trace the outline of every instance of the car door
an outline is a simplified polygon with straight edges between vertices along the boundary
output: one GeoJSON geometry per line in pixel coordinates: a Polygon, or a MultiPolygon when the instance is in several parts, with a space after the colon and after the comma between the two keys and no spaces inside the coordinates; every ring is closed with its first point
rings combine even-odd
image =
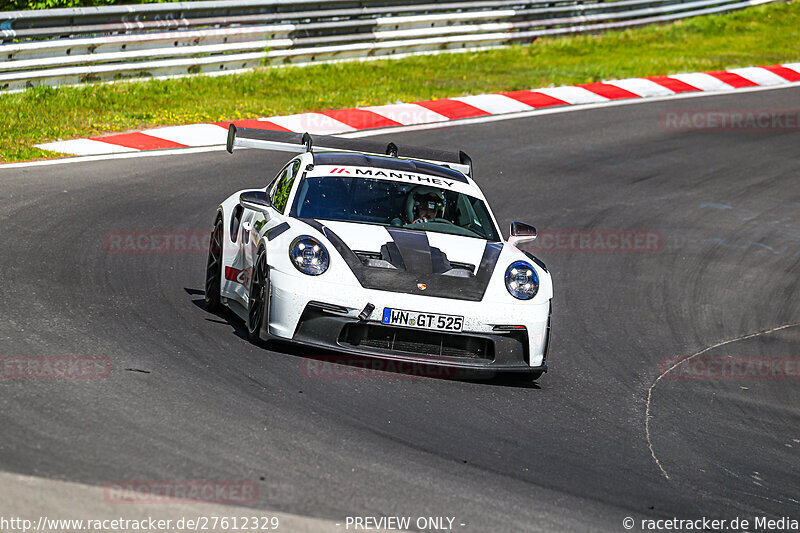
{"type": "MultiPolygon", "coordinates": [[[[297,159],[289,162],[266,189],[272,205],[266,212],[244,209],[242,223],[242,246],[246,260],[248,273],[252,273],[252,268],[255,263],[262,239],[268,230],[286,221],[289,205],[289,199],[301,166],[301,161],[297,159]]],[[[249,276],[247,277],[248,284],[244,285],[246,298],[249,290],[249,276]]]]}

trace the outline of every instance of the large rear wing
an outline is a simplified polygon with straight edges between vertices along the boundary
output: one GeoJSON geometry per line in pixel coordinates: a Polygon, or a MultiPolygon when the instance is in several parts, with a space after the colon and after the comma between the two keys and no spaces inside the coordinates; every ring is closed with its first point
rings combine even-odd
{"type": "Polygon", "coordinates": [[[234,147],[244,147],[300,153],[317,151],[321,152],[338,151],[372,154],[418,160],[449,167],[472,177],[472,162],[470,157],[462,151],[456,153],[421,147],[399,146],[392,142],[384,143],[359,139],[351,139],[333,136],[315,135],[247,128],[239,128],[230,124],[227,140],[227,150],[232,154],[234,147]]]}

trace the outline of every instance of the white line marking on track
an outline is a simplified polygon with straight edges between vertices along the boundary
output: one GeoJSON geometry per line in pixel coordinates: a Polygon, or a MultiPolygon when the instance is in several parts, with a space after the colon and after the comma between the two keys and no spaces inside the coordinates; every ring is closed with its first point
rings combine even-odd
{"type": "Polygon", "coordinates": [[[191,125],[176,126],[144,130],[141,132],[148,135],[181,144],[188,146],[206,146],[224,144],[227,139],[227,129],[215,124],[195,124],[191,125]]]}
{"type": "Polygon", "coordinates": [[[701,350],[685,358],[681,359],[659,375],[648,389],[645,413],[645,430],[648,446],[652,457],[662,474],[666,479],[670,479],[670,477],[655,454],[651,438],[650,427],[652,393],[657,384],[663,377],[682,364],[696,357],[713,349],[736,342],[769,334],[784,329],[800,326],[800,322],[778,326],[767,330],[748,334],[716,343],[701,350]]]}
{"type": "Polygon", "coordinates": [[[545,108],[531,111],[510,114],[479,117],[458,120],[435,124],[423,124],[379,129],[358,131],[343,136],[350,138],[355,138],[433,129],[453,127],[492,122],[525,118],[536,116],[573,112],[578,111],[602,109],[608,107],[613,107],[643,104],[697,98],[726,96],[730,95],[800,87],[800,82],[785,84],[781,86],[763,87],[753,87],[714,92],[687,92],[674,94],[669,96],[635,99],[616,100],[593,104],[575,105],[545,108]]]}
{"type": "MultiPolygon", "coordinates": [[[[637,99],[618,100],[592,104],[556,107],[501,115],[493,115],[452,121],[356,131],[340,135],[345,138],[356,138],[441,128],[456,127],[537,116],[613,107],[672,101],[694,98],[715,97],[773,90],[789,89],[800,87],[800,81],[779,86],[741,88],[715,92],[702,92],[680,93],[668,96],[637,99]]],[[[0,164],[0,170],[85,162],[143,157],[182,155],[225,150],[225,145],[148,151],[138,151],[124,153],[71,157],[29,162],[0,164]]]]}
{"type": "Polygon", "coordinates": [[[69,153],[75,154],[83,156],[87,155],[114,154],[128,152],[139,152],[135,149],[105,142],[85,138],[83,139],[77,139],[62,141],[56,141],[35,146],[39,148],[56,152],[69,153]]]}
{"type": "Polygon", "coordinates": [[[133,151],[122,153],[104,154],[68,157],[60,159],[56,159],[16,163],[0,164],[0,171],[6,169],[15,169],[77,163],[111,160],[118,160],[175,155],[185,155],[216,151],[223,151],[227,148],[223,145],[211,146],[141,151],[129,149],[133,151]]]}

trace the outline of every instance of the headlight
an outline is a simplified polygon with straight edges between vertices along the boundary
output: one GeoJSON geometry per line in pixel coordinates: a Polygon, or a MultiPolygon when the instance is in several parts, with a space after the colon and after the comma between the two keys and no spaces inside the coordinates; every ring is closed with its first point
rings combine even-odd
{"type": "Polygon", "coordinates": [[[292,264],[301,272],[305,274],[314,276],[322,274],[328,269],[329,263],[329,255],[324,245],[314,238],[307,235],[303,235],[294,239],[289,249],[289,254],[292,264]]]}
{"type": "Polygon", "coordinates": [[[533,267],[525,261],[516,261],[509,266],[505,274],[505,282],[507,289],[511,295],[520,300],[529,300],[535,296],[539,287],[539,280],[538,275],[533,267]]]}

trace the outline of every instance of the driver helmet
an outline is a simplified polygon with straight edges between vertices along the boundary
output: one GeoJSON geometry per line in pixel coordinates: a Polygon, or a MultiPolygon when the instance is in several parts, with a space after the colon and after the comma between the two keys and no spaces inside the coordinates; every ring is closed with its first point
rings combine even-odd
{"type": "Polygon", "coordinates": [[[443,192],[438,192],[434,189],[425,187],[420,190],[415,190],[413,194],[413,217],[412,221],[421,220],[430,220],[436,218],[443,218],[445,210],[445,200],[443,192]]]}

